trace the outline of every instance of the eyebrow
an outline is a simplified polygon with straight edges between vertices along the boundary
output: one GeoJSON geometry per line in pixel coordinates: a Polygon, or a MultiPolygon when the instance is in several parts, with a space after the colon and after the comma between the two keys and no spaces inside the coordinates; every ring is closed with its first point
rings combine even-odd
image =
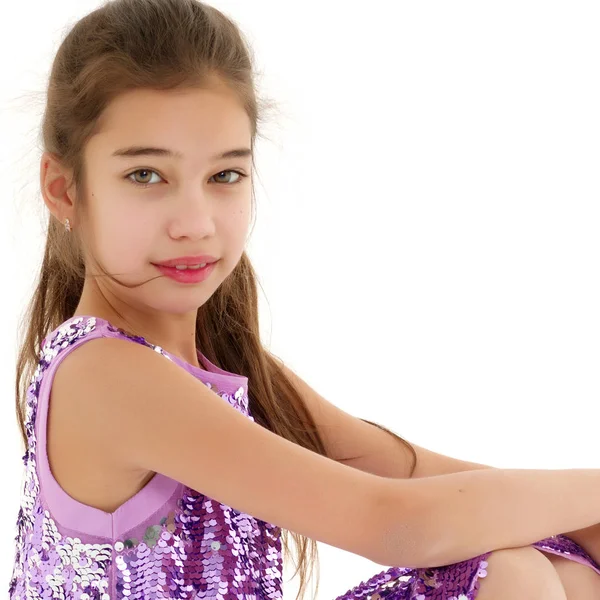
{"type": "MultiPolygon", "coordinates": [[[[132,146],[116,150],[111,156],[122,157],[155,156],[177,158],[183,158],[183,154],[179,152],[164,148],[136,146],[132,146]]],[[[244,158],[252,155],[252,150],[246,147],[229,150],[214,156],[210,159],[215,161],[230,158],[244,158]]]]}

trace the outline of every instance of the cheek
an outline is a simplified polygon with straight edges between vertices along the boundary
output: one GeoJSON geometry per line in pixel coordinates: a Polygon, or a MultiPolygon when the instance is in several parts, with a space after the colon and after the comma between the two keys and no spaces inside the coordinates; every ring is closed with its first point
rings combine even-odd
{"type": "Polygon", "coordinates": [[[116,211],[117,214],[104,213],[98,216],[97,243],[100,254],[107,265],[114,270],[123,272],[140,268],[142,262],[148,262],[152,256],[152,244],[151,239],[152,225],[140,219],[140,215],[128,214],[126,210],[116,211]]]}
{"type": "Polygon", "coordinates": [[[245,242],[250,222],[250,211],[238,206],[224,214],[217,225],[217,232],[224,238],[223,242],[233,250],[236,249],[241,250],[245,242]]]}
{"type": "Polygon", "coordinates": [[[245,232],[249,226],[251,218],[251,210],[252,208],[250,199],[245,199],[231,207],[226,216],[228,223],[228,228],[233,231],[238,232],[245,232]]]}

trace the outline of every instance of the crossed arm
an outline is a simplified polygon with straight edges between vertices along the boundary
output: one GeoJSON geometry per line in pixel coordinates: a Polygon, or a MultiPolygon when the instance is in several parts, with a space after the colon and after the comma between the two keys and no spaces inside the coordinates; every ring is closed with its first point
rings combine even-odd
{"type": "MultiPolygon", "coordinates": [[[[320,395],[276,357],[273,356],[303,398],[322,436],[329,456],[346,465],[384,477],[397,478],[409,478],[413,459],[409,449],[395,437],[365,421],[343,411],[320,395]]],[[[417,455],[416,467],[412,475],[412,479],[478,469],[490,469],[495,467],[460,460],[433,452],[411,443],[417,455]]],[[[600,563],[600,523],[583,529],[563,533],[581,546],[596,562],[600,563]]]]}

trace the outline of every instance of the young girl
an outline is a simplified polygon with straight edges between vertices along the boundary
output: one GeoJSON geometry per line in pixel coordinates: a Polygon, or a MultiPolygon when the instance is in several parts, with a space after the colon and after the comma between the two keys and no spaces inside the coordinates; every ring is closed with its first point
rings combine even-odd
{"type": "MultiPolygon", "coordinates": [[[[17,522],[16,553],[9,597],[91,600],[170,598],[282,599],[282,535],[291,533],[300,548],[301,595],[305,586],[306,542],[323,541],[389,567],[345,593],[339,599],[450,600],[492,600],[514,598],[557,600],[597,598],[600,566],[587,548],[559,532],[592,533],[600,518],[600,470],[537,471],[478,469],[411,479],[416,466],[402,478],[387,478],[345,465],[319,415],[329,405],[265,349],[260,341],[255,276],[244,249],[251,210],[253,154],[260,116],[248,47],[236,26],[218,11],[195,0],[113,0],[80,20],[65,38],[53,62],[43,126],[42,193],[51,215],[39,283],[27,313],[27,333],[18,361],[17,402],[25,445],[25,483],[17,522]]],[[[336,409],[338,425],[360,422],[336,409]]]]}

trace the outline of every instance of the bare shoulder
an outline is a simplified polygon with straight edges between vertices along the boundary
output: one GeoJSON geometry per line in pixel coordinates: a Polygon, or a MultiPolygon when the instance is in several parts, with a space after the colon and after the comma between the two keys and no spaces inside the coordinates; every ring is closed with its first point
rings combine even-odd
{"type": "MultiPolygon", "coordinates": [[[[388,524],[380,509],[388,495],[386,480],[341,464],[302,447],[272,432],[253,421],[180,366],[144,345],[122,339],[98,338],[80,346],[71,356],[71,365],[65,364],[64,385],[70,386],[79,396],[89,421],[100,427],[110,427],[111,434],[119,440],[118,453],[128,468],[159,472],[239,511],[305,536],[360,555],[383,564],[389,558],[381,556],[381,542],[388,524]]],[[[409,502],[404,513],[410,520],[409,502]]],[[[396,507],[401,515],[403,507],[396,507]]]]}
{"type": "MultiPolygon", "coordinates": [[[[144,487],[154,474],[151,470],[132,465],[120,450],[120,437],[122,429],[115,419],[105,410],[100,410],[97,403],[106,400],[101,385],[90,385],[88,379],[97,377],[89,365],[95,364],[98,372],[99,365],[106,364],[107,356],[118,357],[124,345],[112,344],[109,338],[94,338],[88,340],[74,351],[67,354],[57,367],[49,391],[46,449],[52,474],[63,490],[73,498],[87,505],[109,512],[113,512],[144,487]]],[[[119,377],[119,369],[113,369],[112,375],[119,377]]]]}

